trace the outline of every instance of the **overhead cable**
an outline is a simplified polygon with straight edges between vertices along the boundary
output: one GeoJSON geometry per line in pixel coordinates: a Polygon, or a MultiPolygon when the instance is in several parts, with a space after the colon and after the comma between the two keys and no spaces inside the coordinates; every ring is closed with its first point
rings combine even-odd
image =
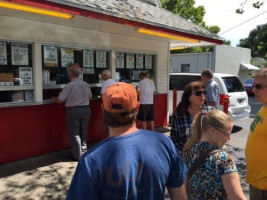
{"type": "Polygon", "coordinates": [[[258,15],[251,18],[246,21],[231,28],[219,34],[220,35],[224,34],[225,33],[230,31],[231,30],[235,29],[237,27],[242,25],[255,18],[256,18],[261,15],[267,12],[267,11],[265,11],[263,12],[258,15]]]}

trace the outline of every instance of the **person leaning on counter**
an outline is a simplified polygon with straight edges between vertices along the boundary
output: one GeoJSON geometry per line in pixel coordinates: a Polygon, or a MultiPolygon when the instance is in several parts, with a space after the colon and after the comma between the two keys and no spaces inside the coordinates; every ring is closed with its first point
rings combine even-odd
{"type": "Polygon", "coordinates": [[[92,96],[91,89],[89,84],[79,78],[81,71],[79,64],[72,64],[68,69],[68,74],[70,82],[63,89],[59,94],[58,98],[52,98],[58,103],[63,103],[65,102],[68,132],[71,146],[71,150],[72,154],[74,160],[79,160],[83,154],[83,153],[87,151],[87,135],[88,123],[90,119],[91,111],[89,105],[89,101],[92,96]]]}

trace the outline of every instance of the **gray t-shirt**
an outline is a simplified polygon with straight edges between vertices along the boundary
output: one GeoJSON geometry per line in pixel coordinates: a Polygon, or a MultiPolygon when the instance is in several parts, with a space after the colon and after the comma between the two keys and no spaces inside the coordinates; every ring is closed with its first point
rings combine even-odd
{"type": "Polygon", "coordinates": [[[62,92],[59,95],[58,99],[62,101],[65,101],[65,107],[84,106],[89,105],[89,98],[92,97],[91,89],[90,88],[89,84],[84,81],[79,79],[80,78],[75,78],[63,88],[62,92]]]}

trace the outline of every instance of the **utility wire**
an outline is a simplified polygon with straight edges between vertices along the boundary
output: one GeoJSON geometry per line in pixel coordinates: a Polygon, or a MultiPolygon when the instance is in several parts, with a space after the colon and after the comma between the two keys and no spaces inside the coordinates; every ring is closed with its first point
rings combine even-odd
{"type": "Polygon", "coordinates": [[[263,12],[258,15],[253,17],[246,21],[231,28],[227,30],[222,33],[218,34],[221,35],[225,33],[230,31],[231,30],[235,29],[237,27],[242,25],[255,18],[256,18],[261,15],[267,12],[267,11],[265,11],[263,12]]]}

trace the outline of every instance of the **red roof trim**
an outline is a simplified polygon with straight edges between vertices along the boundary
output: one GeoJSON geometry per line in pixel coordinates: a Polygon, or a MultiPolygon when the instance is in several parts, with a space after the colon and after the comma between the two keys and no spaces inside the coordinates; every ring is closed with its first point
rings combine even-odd
{"type": "Polygon", "coordinates": [[[177,31],[155,26],[129,20],[121,18],[95,12],[82,9],[68,6],[51,2],[39,0],[8,0],[11,2],[41,8],[57,11],[64,12],[70,14],[82,16],[95,19],[121,24],[131,26],[137,28],[145,28],[157,31],[159,31],[172,34],[186,37],[194,39],[201,40],[217,44],[223,44],[223,40],[214,39],[183,32],[177,31]]]}

